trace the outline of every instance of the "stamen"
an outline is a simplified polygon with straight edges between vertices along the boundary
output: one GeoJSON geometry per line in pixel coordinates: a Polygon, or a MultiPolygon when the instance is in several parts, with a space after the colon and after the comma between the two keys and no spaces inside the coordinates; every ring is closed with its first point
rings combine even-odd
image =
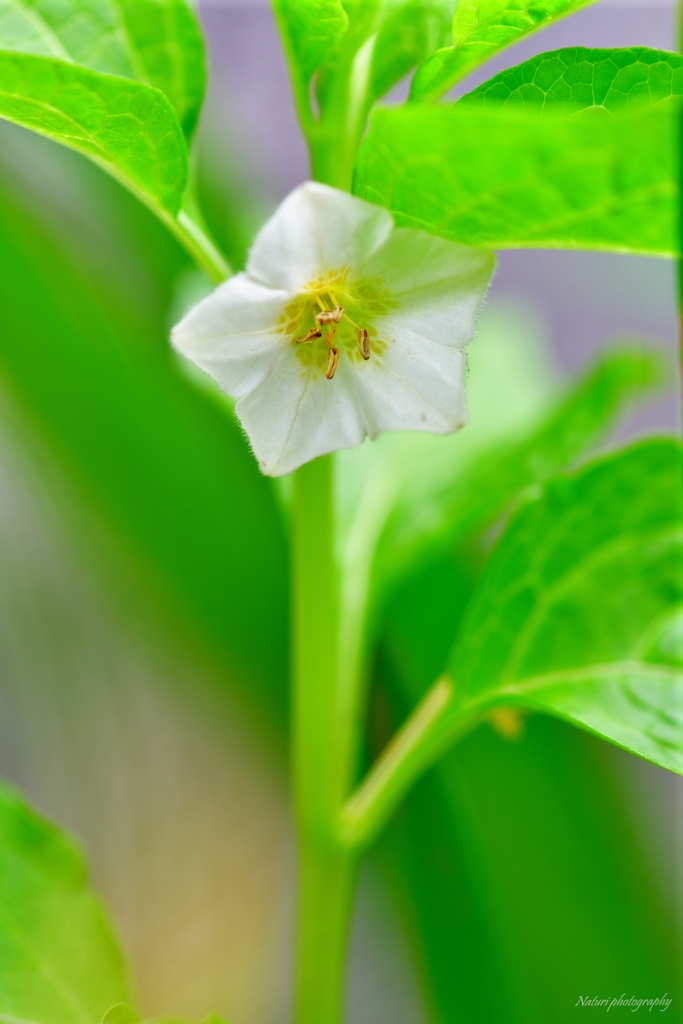
{"type": "Polygon", "coordinates": [[[332,311],[324,309],[316,315],[315,320],[318,325],[333,324],[331,323],[338,324],[341,320],[344,313],[344,308],[338,304],[332,311]]]}
{"type": "Polygon", "coordinates": [[[371,354],[368,331],[365,329],[359,329],[357,336],[358,348],[364,360],[368,360],[371,354]]]}
{"type": "Polygon", "coordinates": [[[333,347],[337,329],[337,325],[333,324],[332,326],[327,328],[326,337],[326,344],[329,349],[333,347]]]}
{"type": "Polygon", "coordinates": [[[315,339],[322,337],[322,331],[317,327],[309,329],[307,333],[303,336],[294,340],[298,344],[310,343],[315,339]]]}
{"type": "Polygon", "coordinates": [[[339,349],[334,348],[330,348],[328,352],[328,358],[326,374],[325,375],[328,380],[331,380],[334,376],[338,365],[340,352],[339,349]]]}

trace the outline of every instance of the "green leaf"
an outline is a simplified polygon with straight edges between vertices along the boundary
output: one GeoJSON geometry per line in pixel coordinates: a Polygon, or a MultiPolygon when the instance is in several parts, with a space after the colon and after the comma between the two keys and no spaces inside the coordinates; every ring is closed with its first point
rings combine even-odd
{"type": "MultiPolygon", "coordinates": [[[[674,885],[675,864],[658,865],[656,877],[643,853],[641,820],[637,822],[631,794],[618,791],[613,780],[623,778],[622,753],[561,721],[539,714],[526,719],[522,735],[511,743],[484,724],[464,739],[416,784],[380,841],[378,853],[390,879],[425,988],[430,1017],[436,1024],[505,1022],[511,1024],[569,1024],[576,1019],[576,992],[614,987],[621,995],[624,977],[630,977],[634,988],[677,995],[681,943],[676,934],[676,911],[667,895],[674,885]]],[[[383,622],[378,685],[369,731],[375,754],[415,706],[447,661],[455,624],[475,585],[479,559],[471,549],[458,549],[395,594],[383,622]]]]}
{"type": "MultiPolygon", "coordinates": [[[[131,571],[153,615],[162,613],[178,638],[191,642],[193,651],[208,651],[215,669],[243,694],[259,719],[285,718],[287,695],[287,551],[282,519],[269,482],[262,476],[227,405],[181,373],[169,350],[166,327],[152,303],[157,297],[149,280],[151,257],[139,256],[132,280],[124,242],[134,253],[136,237],[171,254],[159,276],[176,274],[183,257],[146,211],[105,179],[99,185],[115,204],[107,224],[122,247],[121,267],[106,262],[101,283],[89,276],[88,249],[78,270],[41,227],[0,193],[0,274],[3,280],[4,326],[0,336],[0,379],[5,393],[51,461],[58,466],[78,500],[84,501],[120,547],[122,563],[131,571]],[[115,232],[126,219],[134,218],[138,227],[122,239],[115,232]]],[[[91,168],[79,179],[80,207],[96,218],[99,205],[85,186],[97,173],[91,168]]]]}
{"type": "Polygon", "coordinates": [[[683,58],[680,54],[640,47],[617,49],[591,49],[574,47],[543,53],[523,63],[498,74],[462,98],[461,104],[477,103],[487,109],[505,107],[528,111],[552,112],[558,105],[573,113],[589,109],[614,114],[632,113],[637,110],[683,94],[683,58]]]}
{"type": "Polygon", "coordinates": [[[374,103],[449,36],[452,0],[346,0],[343,4],[338,0],[273,0],[293,80],[295,96],[304,130],[312,147],[316,166],[326,181],[330,175],[336,180],[343,164],[343,178],[350,176],[353,160],[366,125],[368,113],[374,103]],[[325,149],[331,150],[325,158],[320,151],[325,149]]]}
{"type": "Polygon", "coordinates": [[[679,167],[678,115],[673,108],[651,108],[631,116],[611,119],[529,115],[515,110],[494,111],[458,104],[450,108],[377,109],[355,167],[354,193],[390,209],[398,224],[419,228],[463,243],[501,248],[540,247],[577,248],[671,256],[679,251],[678,226],[679,167]]]}
{"type": "MultiPolygon", "coordinates": [[[[403,454],[402,463],[406,477],[389,518],[377,552],[376,578],[384,587],[409,578],[411,572],[423,572],[425,567],[491,526],[502,515],[520,492],[572,464],[576,459],[596,445],[628,404],[662,381],[663,367],[652,351],[625,348],[605,351],[591,368],[563,394],[557,396],[531,423],[508,428],[477,445],[480,409],[472,409],[472,423],[448,445],[440,445],[440,460],[435,468],[434,456],[418,438],[413,452],[403,454]]],[[[500,389],[494,389],[490,401],[501,400],[500,389]]]]}
{"type": "Polygon", "coordinates": [[[452,0],[386,0],[381,4],[376,38],[374,42],[369,80],[368,105],[383,96],[412,69],[445,43],[450,35],[452,0]]]}
{"type": "Polygon", "coordinates": [[[47,1024],[98,1024],[104,1012],[115,1002],[128,999],[128,988],[122,956],[100,903],[88,887],[84,866],[78,849],[61,831],[34,813],[11,788],[0,783],[0,1015],[47,1024]]]}
{"type": "Polygon", "coordinates": [[[313,74],[328,61],[331,53],[337,46],[348,29],[348,17],[340,0],[272,0],[293,74],[305,91],[313,74]]]}
{"type": "MultiPolygon", "coordinates": [[[[101,1024],[188,1024],[185,1019],[166,1016],[160,1016],[143,1021],[139,1014],[129,1005],[125,1003],[118,1003],[109,1009],[102,1019],[101,1024]]],[[[223,1019],[214,1014],[208,1014],[201,1022],[201,1024],[225,1024],[223,1019]]]]}
{"type": "Polygon", "coordinates": [[[90,0],[67,0],[59,5],[45,0],[0,0],[0,49],[58,58],[93,70],[135,79],[162,90],[170,100],[188,137],[195,126],[204,93],[206,73],[203,39],[194,11],[188,0],[100,0],[95,4],[90,0]]]}
{"type": "Polygon", "coordinates": [[[141,1017],[128,1003],[123,1002],[119,1002],[109,1008],[102,1018],[101,1024],[139,1024],[141,1017]]]}
{"type": "Polygon", "coordinates": [[[681,448],[674,441],[647,441],[569,475],[551,481],[517,513],[496,549],[477,588],[450,660],[449,671],[456,682],[458,711],[471,713],[502,704],[533,708],[561,716],[661,766],[683,774],[683,662],[674,657],[683,595],[683,494],[681,490],[681,448]]]}
{"type": "Polygon", "coordinates": [[[675,884],[672,870],[656,880],[643,854],[642,838],[635,823],[624,818],[624,794],[615,790],[614,777],[620,766],[608,763],[597,741],[558,721],[538,715],[528,720],[523,737],[508,742],[485,726],[468,737],[420,782],[380,843],[379,856],[393,889],[425,989],[430,1020],[437,1024],[492,1024],[573,1024],[579,992],[623,991],[625,976],[633,989],[677,997],[681,943],[676,934],[675,909],[665,895],[675,884]]]}
{"type": "Polygon", "coordinates": [[[60,60],[0,50],[0,116],[81,152],[102,166],[159,213],[174,215],[179,209],[187,178],[187,154],[181,130],[170,103],[161,92],[140,83],[92,71],[60,60]]]}
{"type": "MultiPolygon", "coordinates": [[[[188,1024],[187,1019],[167,1016],[161,1016],[148,1019],[142,1024],[188,1024]]],[[[201,1020],[200,1024],[225,1024],[224,1019],[211,1012],[201,1020]]]]}
{"type": "Polygon", "coordinates": [[[438,51],[417,70],[411,85],[411,99],[418,101],[435,100],[477,67],[502,49],[514,43],[523,37],[553,22],[586,6],[594,0],[460,0],[456,8],[453,21],[453,45],[438,51]]]}

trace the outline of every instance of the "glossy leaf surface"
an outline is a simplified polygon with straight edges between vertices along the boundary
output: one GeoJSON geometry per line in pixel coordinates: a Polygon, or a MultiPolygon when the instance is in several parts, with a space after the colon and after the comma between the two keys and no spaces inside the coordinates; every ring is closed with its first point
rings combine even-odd
{"type": "Polygon", "coordinates": [[[683,94],[683,58],[680,54],[640,47],[617,49],[591,49],[573,47],[540,54],[528,61],[499,73],[462,98],[460,104],[479,103],[487,109],[505,107],[530,111],[552,112],[558,105],[571,112],[594,110],[617,114],[629,113],[683,94]]]}
{"type": "Polygon", "coordinates": [[[678,252],[679,155],[677,141],[677,115],[672,108],[653,108],[628,117],[607,119],[558,116],[540,118],[523,112],[479,110],[473,104],[452,107],[376,110],[356,166],[354,192],[363,198],[389,208],[400,225],[415,227],[464,243],[502,248],[539,247],[577,248],[668,255],[678,252]]]}
{"type": "Polygon", "coordinates": [[[162,90],[171,101],[187,134],[194,128],[203,97],[206,73],[203,41],[193,8],[187,0],[100,0],[95,4],[87,0],[71,0],[58,4],[43,0],[1,0],[0,5],[0,49],[58,58],[94,70],[138,80],[162,90]]]}
{"type": "Polygon", "coordinates": [[[31,810],[14,791],[2,783],[0,787],[0,1015],[43,1024],[98,1024],[105,1011],[114,1003],[128,998],[128,988],[122,956],[100,903],[89,889],[80,853],[70,839],[31,810]]]}
{"type": "Polygon", "coordinates": [[[683,504],[680,447],[672,441],[648,441],[546,484],[539,495],[520,509],[498,545],[478,585],[448,667],[457,686],[456,702],[463,708],[496,703],[515,704],[557,714],[657,764],[683,774],[683,663],[679,638],[680,607],[683,602],[683,504]]]}
{"type": "Polygon", "coordinates": [[[496,53],[527,35],[588,5],[593,0],[460,0],[456,7],[453,22],[453,45],[439,50],[418,69],[411,85],[411,100],[426,101],[436,99],[473,70],[496,53]]]}
{"type": "Polygon", "coordinates": [[[134,81],[96,72],[59,60],[0,50],[0,116],[79,151],[97,162],[154,208],[171,215],[179,209],[187,178],[187,154],[181,130],[170,103],[160,91],[134,81]]]}

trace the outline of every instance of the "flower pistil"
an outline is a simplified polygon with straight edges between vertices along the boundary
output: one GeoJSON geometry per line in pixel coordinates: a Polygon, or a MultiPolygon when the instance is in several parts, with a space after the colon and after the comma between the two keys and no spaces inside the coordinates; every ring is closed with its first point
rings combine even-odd
{"type": "Polygon", "coordinates": [[[360,295],[353,294],[346,283],[347,271],[331,273],[326,281],[316,280],[310,283],[286,310],[282,318],[282,330],[296,346],[311,345],[313,350],[299,358],[305,368],[323,373],[326,379],[333,380],[343,351],[352,359],[369,360],[372,353],[380,357],[387,344],[365,317],[367,306],[371,315],[385,315],[393,305],[381,282],[365,282],[360,295]],[[363,326],[350,314],[349,309],[361,320],[366,320],[368,327],[363,326]]]}

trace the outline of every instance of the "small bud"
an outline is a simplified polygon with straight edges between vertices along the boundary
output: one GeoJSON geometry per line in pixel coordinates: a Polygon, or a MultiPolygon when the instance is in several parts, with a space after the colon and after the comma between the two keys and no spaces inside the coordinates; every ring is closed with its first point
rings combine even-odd
{"type": "Polygon", "coordinates": [[[323,310],[317,314],[315,318],[318,325],[334,324],[338,324],[341,320],[344,313],[344,308],[338,305],[332,310],[323,310]]]}
{"type": "Polygon", "coordinates": [[[328,358],[326,374],[326,379],[331,380],[334,376],[338,365],[340,353],[338,349],[330,348],[328,354],[328,358]]]}
{"type": "Polygon", "coordinates": [[[365,329],[360,329],[357,334],[358,348],[364,360],[369,360],[371,352],[370,348],[368,331],[365,329]]]}
{"type": "Polygon", "coordinates": [[[295,339],[296,343],[299,344],[309,343],[315,339],[322,337],[322,332],[318,327],[309,329],[307,333],[303,336],[295,339]]]}

